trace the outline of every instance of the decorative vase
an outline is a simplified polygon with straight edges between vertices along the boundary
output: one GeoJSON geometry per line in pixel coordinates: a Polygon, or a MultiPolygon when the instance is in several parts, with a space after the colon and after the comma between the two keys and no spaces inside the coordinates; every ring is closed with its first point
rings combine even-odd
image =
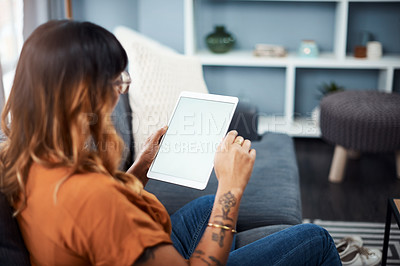
{"type": "Polygon", "coordinates": [[[382,55],[382,44],[379,42],[375,41],[371,41],[367,43],[367,58],[369,59],[376,60],[381,59],[382,55]]]}
{"type": "Polygon", "coordinates": [[[235,40],[233,36],[229,33],[225,31],[225,27],[220,25],[215,27],[215,31],[207,36],[206,38],[206,42],[208,47],[212,52],[217,53],[225,53],[229,51],[233,46],[235,44],[235,40]]]}
{"type": "Polygon", "coordinates": [[[299,50],[298,52],[300,57],[307,58],[317,58],[319,54],[319,50],[317,44],[312,40],[303,40],[300,45],[299,50]]]}
{"type": "Polygon", "coordinates": [[[354,57],[357,58],[366,58],[367,54],[367,50],[366,46],[361,46],[357,45],[356,47],[355,45],[354,52],[354,57]]]}

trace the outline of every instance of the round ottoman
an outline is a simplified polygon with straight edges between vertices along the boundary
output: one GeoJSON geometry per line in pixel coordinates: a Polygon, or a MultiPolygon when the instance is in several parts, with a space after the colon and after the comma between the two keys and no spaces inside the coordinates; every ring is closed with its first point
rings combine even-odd
{"type": "Polygon", "coordinates": [[[330,143],[336,145],[329,176],[330,182],[342,182],[346,162],[349,151],[372,152],[396,152],[397,175],[400,176],[400,94],[394,93],[388,93],[373,91],[345,91],[331,94],[322,99],[320,105],[320,126],[322,137],[330,143]]]}

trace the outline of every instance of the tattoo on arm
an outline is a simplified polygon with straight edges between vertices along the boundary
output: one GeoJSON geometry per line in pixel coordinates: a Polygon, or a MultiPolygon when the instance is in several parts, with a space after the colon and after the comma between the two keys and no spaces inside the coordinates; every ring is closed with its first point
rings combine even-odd
{"type": "Polygon", "coordinates": [[[218,215],[215,217],[222,217],[224,221],[225,220],[230,220],[232,221],[233,219],[229,217],[228,216],[232,207],[236,206],[237,202],[237,200],[235,196],[229,191],[230,192],[225,193],[218,201],[221,206],[222,204],[222,215],[218,215]]]}
{"type": "Polygon", "coordinates": [[[199,257],[204,256],[205,253],[203,251],[199,250],[196,250],[194,251],[192,256],[196,258],[201,258],[199,257]]]}
{"type": "MultiPolygon", "coordinates": [[[[219,246],[222,248],[224,246],[224,242],[226,231],[227,230],[221,229],[219,233],[212,233],[212,240],[216,242],[218,242],[219,246]]],[[[219,222],[214,222],[218,224],[223,225],[223,223],[219,222]]]]}
{"type": "Polygon", "coordinates": [[[204,259],[204,257],[205,253],[203,251],[199,250],[195,250],[193,254],[192,255],[193,258],[197,258],[201,260],[205,263],[207,264],[205,265],[210,265],[209,262],[204,259]]]}
{"type": "MultiPolygon", "coordinates": [[[[221,196],[218,202],[222,207],[222,215],[217,215],[214,217],[221,217],[223,221],[214,221],[216,224],[228,226],[232,227],[231,223],[224,224],[224,221],[232,221],[233,223],[233,218],[230,218],[229,215],[232,207],[236,206],[237,200],[235,196],[229,191],[221,196]]],[[[213,256],[208,256],[207,259],[204,252],[200,250],[196,250],[192,255],[193,258],[199,259],[207,265],[220,266],[224,265],[218,259],[213,256]]],[[[222,229],[217,233],[213,231],[211,235],[212,241],[217,242],[221,249],[224,245],[226,230],[222,229]]]]}
{"type": "MultiPolygon", "coordinates": [[[[237,202],[237,200],[235,196],[230,191],[222,195],[218,202],[222,207],[222,215],[217,215],[214,217],[222,217],[223,220],[227,220],[232,221],[234,220],[228,216],[232,207],[236,206],[237,202]]],[[[222,228],[219,233],[219,234],[215,233],[212,233],[212,240],[218,243],[221,248],[223,248],[226,231],[222,228]]],[[[215,222],[221,225],[230,226],[232,226],[229,224],[225,224],[222,222],[215,222]]]]}
{"type": "Polygon", "coordinates": [[[199,250],[195,250],[192,256],[193,258],[197,258],[204,262],[206,265],[211,266],[223,266],[223,265],[219,260],[212,256],[208,256],[208,261],[205,257],[205,253],[203,251],[199,250]]]}
{"type": "Polygon", "coordinates": [[[214,264],[215,265],[219,266],[223,266],[223,265],[219,260],[212,256],[209,256],[209,258],[214,264]]]}

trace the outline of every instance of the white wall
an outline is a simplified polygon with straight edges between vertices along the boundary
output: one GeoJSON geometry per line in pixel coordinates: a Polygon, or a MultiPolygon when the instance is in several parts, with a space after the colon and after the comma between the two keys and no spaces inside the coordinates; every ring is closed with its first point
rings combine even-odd
{"type": "Polygon", "coordinates": [[[75,20],[80,20],[89,21],[97,24],[111,31],[118,25],[123,25],[134,29],[138,29],[138,0],[112,0],[114,1],[106,0],[72,0],[73,16],[75,20]]]}

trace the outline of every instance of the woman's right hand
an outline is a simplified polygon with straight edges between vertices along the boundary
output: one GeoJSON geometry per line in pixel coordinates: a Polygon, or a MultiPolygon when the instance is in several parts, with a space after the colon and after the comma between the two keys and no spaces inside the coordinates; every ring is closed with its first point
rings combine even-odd
{"type": "Polygon", "coordinates": [[[219,183],[219,187],[221,187],[232,190],[239,190],[242,194],[251,176],[256,155],[256,151],[251,148],[251,141],[239,136],[237,131],[231,130],[225,137],[218,147],[214,162],[214,167],[219,183]]]}
{"type": "Polygon", "coordinates": [[[209,225],[206,229],[190,260],[185,261],[172,245],[159,245],[149,249],[142,257],[140,265],[226,265],[233,239],[233,231],[225,229],[227,228],[235,229],[236,225],[241,197],[246,186],[250,178],[256,155],[255,149],[251,149],[251,142],[238,135],[237,131],[230,131],[223,140],[218,147],[214,162],[214,166],[217,177],[219,181],[218,190],[215,197],[214,206],[209,219],[209,225]],[[217,225],[226,227],[221,230],[217,225]],[[150,253],[150,256],[145,255],[150,253]]]}

